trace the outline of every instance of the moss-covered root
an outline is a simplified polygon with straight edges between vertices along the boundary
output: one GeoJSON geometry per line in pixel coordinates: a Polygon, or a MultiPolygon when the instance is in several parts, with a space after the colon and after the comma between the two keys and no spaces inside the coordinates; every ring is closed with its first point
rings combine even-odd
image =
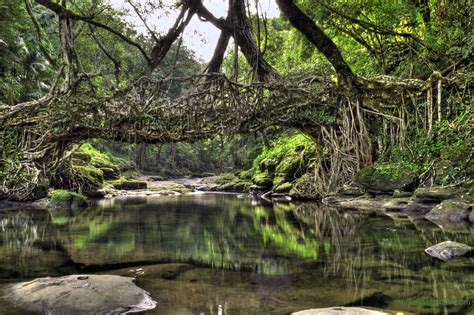
{"type": "Polygon", "coordinates": [[[50,192],[50,202],[51,206],[58,208],[84,208],[88,206],[88,203],[86,197],[78,193],[66,190],[58,189],[50,192]]]}

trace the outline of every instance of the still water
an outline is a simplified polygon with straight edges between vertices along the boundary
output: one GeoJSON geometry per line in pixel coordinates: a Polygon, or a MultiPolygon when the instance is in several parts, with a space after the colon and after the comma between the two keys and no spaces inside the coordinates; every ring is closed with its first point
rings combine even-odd
{"type": "MultiPolygon", "coordinates": [[[[85,211],[32,210],[22,209],[0,213],[0,290],[10,284],[38,277],[82,273],[106,273],[138,276],[137,285],[150,292],[158,307],[146,314],[284,314],[308,308],[348,305],[361,305],[401,312],[433,314],[469,314],[474,312],[471,299],[474,295],[474,265],[472,260],[445,263],[428,256],[422,251],[429,246],[448,239],[474,245],[474,234],[467,227],[443,228],[422,219],[387,215],[381,212],[333,209],[313,203],[291,204],[283,203],[271,204],[226,194],[197,194],[171,197],[158,196],[118,198],[100,201],[85,211]]],[[[0,298],[0,314],[28,314],[28,313],[0,298]]]]}

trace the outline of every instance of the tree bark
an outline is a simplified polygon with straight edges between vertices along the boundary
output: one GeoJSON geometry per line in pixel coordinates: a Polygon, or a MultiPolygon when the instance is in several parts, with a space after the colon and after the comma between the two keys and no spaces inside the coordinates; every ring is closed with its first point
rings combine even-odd
{"type": "Polygon", "coordinates": [[[338,48],[332,40],[326,35],[322,29],[317,26],[315,22],[310,18],[291,0],[276,0],[277,3],[281,11],[294,27],[298,29],[328,60],[334,68],[338,76],[338,81],[341,87],[350,90],[353,86],[355,76],[350,67],[344,59],[338,48]]]}

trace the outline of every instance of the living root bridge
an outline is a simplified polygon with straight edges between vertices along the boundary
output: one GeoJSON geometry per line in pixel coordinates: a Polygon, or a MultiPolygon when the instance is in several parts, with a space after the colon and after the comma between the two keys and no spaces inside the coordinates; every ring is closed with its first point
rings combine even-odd
{"type": "Polygon", "coordinates": [[[334,118],[342,96],[331,82],[314,76],[290,85],[281,81],[246,84],[234,82],[219,73],[189,77],[158,80],[142,77],[125,89],[105,95],[100,94],[90,80],[80,79],[69,89],[45,96],[39,100],[0,108],[0,135],[3,144],[0,170],[1,188],[0,197],[22,200],[33,199],[45,193],[43,188],[38,191],[38,187],[47,186],[51,175],[66,158],[65,153],[82,141],[91,138],[99,138],[132,143],[160,143],[180,141],[193,141],[221,134],[229,134],[256,131],[271,125],[281,125],[309,130],[334,123],[334,118]],[[169,92],[172,85],[187,91],[182,96],[174,97],[169,92]]]}

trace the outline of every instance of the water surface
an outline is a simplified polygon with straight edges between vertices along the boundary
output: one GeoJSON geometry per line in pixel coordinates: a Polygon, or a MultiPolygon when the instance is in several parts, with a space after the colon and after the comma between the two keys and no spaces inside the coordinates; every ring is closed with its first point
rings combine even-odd
{"type": "MultiPolygon", "coordinates": [[[[471,301],[474,291],[473,261],[441,262],[427,256],[422,250],[440,241],[451,240],[474,244],[473,233],[466,227],[442,228],[426,220],[353,210],[340,210],[321,206],[315,203],[289,204],[270,204],[226,194],[197,194],[182,196],[131,197],[103,200],[84,212],[22,209],[0,213],[0,286],[43,276],[55,276],[77,273],[126,273],[142,266],[147,274],[138,278],[138,284],[150,293],[159,305],[151,314],[286,314],[300,309],[346,305],[361,305],[414,313],[468,314],[473,311],[471,301]],[[184,268],[174,263],[187,263],[193,267],[184,268]]],[[[0,314],[29,314],[4,300],[0,300],[0,314]]]]}

